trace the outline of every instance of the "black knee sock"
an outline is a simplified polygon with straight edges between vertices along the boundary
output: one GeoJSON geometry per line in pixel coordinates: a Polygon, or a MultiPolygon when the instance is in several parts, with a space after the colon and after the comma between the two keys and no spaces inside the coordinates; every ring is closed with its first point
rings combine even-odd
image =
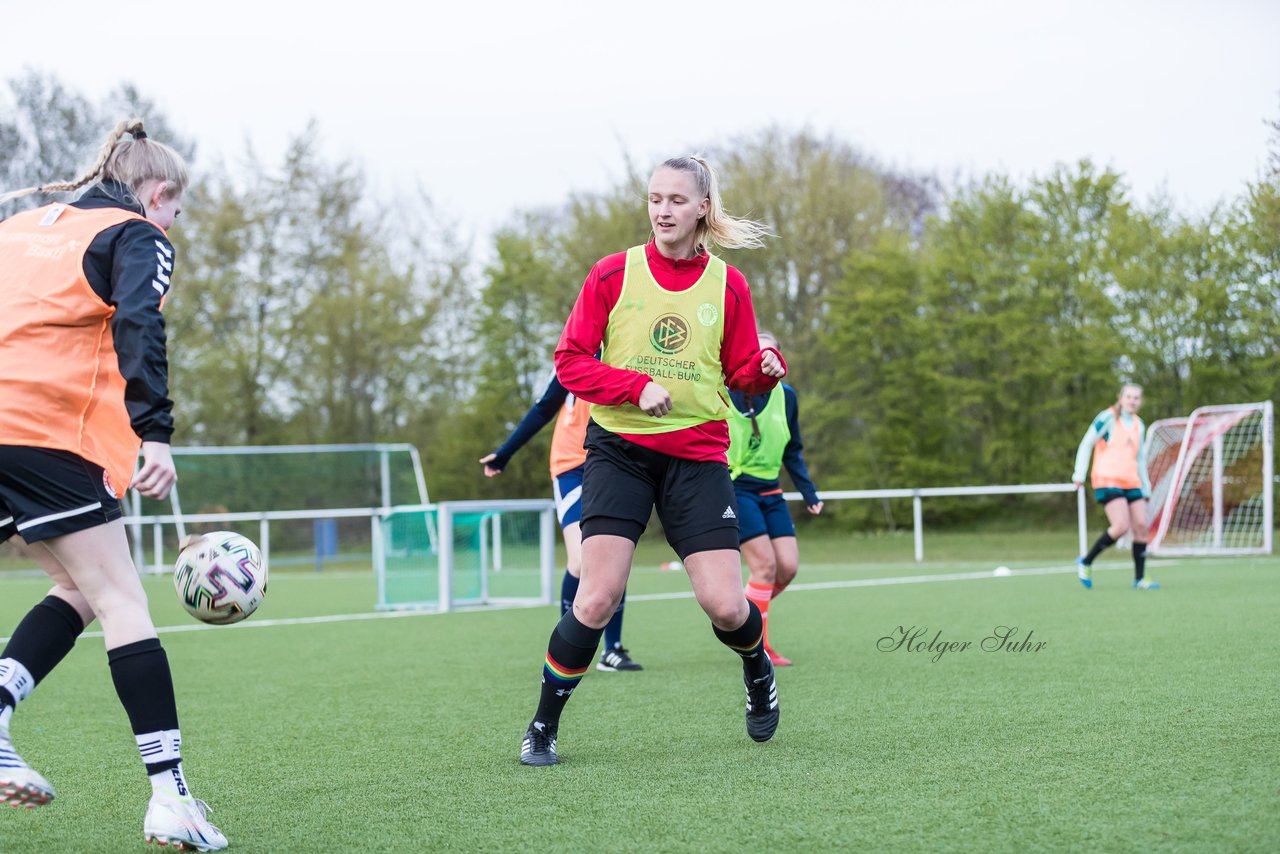
{"type": "Polygon", "coordinates": [[[580,579],[574,576],[566,570],[562,579],[561,602],[560,613],[562,617],[571,610],[578,589],[580,584],[580,579]]]}
{"type": "Polygon", "coordinates": [[[623,595],[614,613],[604,629],[604,638],[607,649],[616,649],[622,647],[622,628],[626,594],[624,589],[623,595]]]}
{"type": "Polygon", "coordinates": [[[172,677],[167,657],[158,639],[152,638],[125,645],[108,651],[111,674],[117,693],[128,717],[149,775],[176,768],[181,764],[179,726],[172,677]]]}
{"type": "Polygon", "coordinates": [[[544,665],[540,698],[534,721],[552,729],[556,728],[564,707],[575,688],[585,674],[594,658],[603,630],[591,628],[579,622],[570,609],[562,618],[551,635],[544,665]]]}
{"type": "Polygon", "coordinates": [[[1132,551],[1135,570],[1135,581],[1140,581],[1144,578],[1147,544],[1135,542],[1132,547],[1132,551]]]}
{"type": "Polygon", "coordinates": [[[1094,559],[1104,550],[1114,544],[1116,540],[1110,536],[1109,532],[1104,530],[1102,534],[1094,544],[1084,559],[1085,565],[1091,565],[1094,559]]]}
{"type": "Polygon", "coordinates": [[[0,657],[0,670],[7,670],[2,660],[10,659],[22,665],[30,676],[30,683],[21,688],[16,683],[6,688],[4,675],[0,674],[0,707],[13,706],[43,680],[70,651],[84,628],[84,623],[79,614],[71,605],[58,597],[48,596],[34,607],[18,625],[0,657]]]}
{"type": "Polygon", "coordinates": [[[725,631],[713,625],[713,629],[718,639],[741,656],[745,672],[752,679],[760,678],[768,672],[768,659],[763,650],[763,621],[759,607],[748,599],[749,614],[742,626],[731,631],[725,631]]]}

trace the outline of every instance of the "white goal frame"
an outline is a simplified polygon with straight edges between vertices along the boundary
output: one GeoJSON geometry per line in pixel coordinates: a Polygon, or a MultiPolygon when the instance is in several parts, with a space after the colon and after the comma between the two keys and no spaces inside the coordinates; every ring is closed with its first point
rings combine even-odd
{"type": "Polygon", "coordinates": [[[1152,464],[1152,448],[1162,431],[1181,432],[1181,438],[1175,463],[1153,472],[1152,493],[1149,509],[1152,526],[1149,548],[1152,553],[1164,556],[1181,555],[1234,555],[1271,554],[1273,549],[1274,502],[1274,412],[1271,400],[1253,403],[1202,406],[1196,409],[1187,417],[1158,420],[1148,427],[1148,464],[1152,464]],[[1231,508],[1227,508],[1225,471],[1233,460],[1226,459],[1223,437],[1236,425],[1255,414],[1259,415],[1262,450],[1259,473],[1261,490],[1250,497],[1261,500],[1260,520],[1256,529],[1244,533],[1253,543],[1243,543],[1229,531],[1231,508]],[[1182,506],[1196,498],[1188,493],[1198,485],[1187,482],[1193,466],[1208,455],[1209,459],[1207,526],[1194,542],[1168,542],[1171,528],[1182,506]]]}
{"type": "MultiPolygon", "coordinates": [[[[340,444],[207,446],[171,446],[172,457],[195,456],[304,455],[319,453],[377,453],[379,458],[379,478],[380,506],[384,511],[392,506],[390,464],[391,454],[407,454],[412,465],[419,505],[427,506],[429,502],[421,455],[416,446],[408,443],[348,443],[340,444]]],[[[169,498],[173,522],[179,541],[186,537],[186,521],[240,520],[262,520],[259,547],[264,555],[268,554],[269,520],[343,518],[348,508],[336,508],[344,512],[332,513],[322,510],[295,513],[266,511],[237,514],[185,514],[181,504],[178,485],[174,484],[170,491],[169,498]]],[[[133,489],[128,498],[128,525],[135,564],[140,568],[148,565],[145,557],[146,545],[143,530],[143,519],[158,518],[142,516],[141,495],[133,489]]],[[[157,524],[153,530],[154,572],[164,571],[163,563],[162,528],[157,524]]],[[[435,521],[428,516],[427,530],[434,551],[437,541],[435,521]]]]}

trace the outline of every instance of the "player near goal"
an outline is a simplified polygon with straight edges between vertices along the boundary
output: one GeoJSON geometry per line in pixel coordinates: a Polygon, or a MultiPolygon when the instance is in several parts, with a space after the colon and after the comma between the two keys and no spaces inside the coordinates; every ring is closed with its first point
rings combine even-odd
{"type": "Polygon", "coordinates": [[[649,243],[600,259],[588,274],[556,350],[556,373],[568,391],[592,404],[583,487],[583,573],[575,601],[551,635],[544,662],[539,705],[522,741],[520,762],[531,765],[556,765],[558,726],[563,708],[593,660],[599,640],[625,589],[637,543],[655,506],[667,539],[685,565],[695,595],[719,640],[740,656],[747,696],[746,721],[750,738],[766,742],[775,732],[780,717],[773,667],[763,649],[763,627],[759,609],[746,599],[742,588],[735,495],[725,459],[729,443],[724,386],[754,394],[768,393],[787,370],[776,349],[760,350],[748,286],[742,274],[706,250],[710,242],[729,248],[759,246],[767,230],[758,223],[726,215],[712,169],[702,158],[686,157],[664,161],[653,173],[648,183],[648,210],[654,236],[649,243]]]}
{"type": "Polygon", "coordinates": [[[1132,531],[1132,551],[1135,575],[1133,585],[1136,590],[1156,590],[1161,585],[1144,577],[1148,534],[1147,500],[1152,495],[1147,472],[1144,425],[1138,414],[1143,402],[1143,388],[1135,384],[1124,384],[1116,403],[1096,416],[1081,441],[1077,451],[1073,481],[1081,489],[1092,456],[1091,482],[1097,502],[1103,506],[1109,525],[1088,552],[1077,559],[1078,578],[1085,588],[1092,588],[1092,564],[1098,555],[1113,544],[1127,532],[1132,531]]]}
{"type": "MultiPolygon", "coordinates": [[[[778,654],[769,642],[770,602],[778,597],[796,577],[799,555],[795,528],[778,478],[784,465],[811,514],[818,515],[824,506],[807,471],[799,428],[797,392],[789,385],[780,384],[767,395],[757,396],[731,391],[733,409],[729,422],[731,442],[728,458],[738,503],[741,552],[750,570],[745,596],[759,607],[763,622],[765,651],[775,666],[790,666],[792,661],[778,654]]],[[[777,348],[779,343],[771,333],[759,333],[759,346],[777,348]]]]}
{"type": "Polygon", "coordinates": [[[173,429],[162,306],[170,286],[174,252],[165,232],[179,214],[189,176],[183,158],[170,147],[147,138],[140,119],[121,121],[108,136],[93,167],[79,180],[8,193],[0,202],[35,192],[66,192],[98,182],[74,204],[53,204],[13,216],[0,225],[0,437],[0,540],[19,534],[55,586],[23,619],[0,655],[0,802],[23,806],[44,805],[54,797],[54,788],[16,754],[8,733],[15,709],[70,651],[89,621],[100,619],[113,683],[132,727],[153,791],[143,822],[146,840],[207,851],[225,848],[228,840],[206,818],[207,806],[192,797],[183,776],[179,725],[170,666],[155,631],[125,533],[120,502],[130,484],[146,497],[164,499],[177,478],[168,443],[173,429]],[[145,462],[134,474],[140,448],[145,462]]]}
{"type": "MultiPolygon", "coordinates": [[[[479,460],[487,477],[495,477],[503,471],[513,455],[551,420],[555,419],[550,456],[550,470],[557,513],[566,547],[567,565],[562,583],[560,616],[571,610],[580,583],[582,539],[581,531],[582,485],[586,453],[584,446],[590,406],[571,395],[553,374],[544,394],[528,411],[508,438],[498,449],[479,460]]],[[[626,590],[604,630],[605,647],[596,666],[598,670],[606,672],[638,671],[644,669],[631,658],[622,643],[622,629],[626,590]]]]}

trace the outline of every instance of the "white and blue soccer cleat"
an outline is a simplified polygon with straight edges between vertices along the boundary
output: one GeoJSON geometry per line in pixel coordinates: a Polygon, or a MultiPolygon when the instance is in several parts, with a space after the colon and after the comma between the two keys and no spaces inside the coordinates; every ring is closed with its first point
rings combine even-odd
{"type": "Polygon", "coordinates": [[[207,816],[212,810],[202,801],[189,796],[185,797],[158,790],[152,795],[144,821],[144,835],[146,842],[173,847],[179,850],[206,852],[223,850],[228,847],[228,841],[218,828],[209,823],[207,816]]]}
{"type": "Polygon", "coordinates": [[[8,728],[0,725],[0,803],[18,807],[34,808],[49,803],[55,796],[54,789],[44,777],[27,765],[14,749],[10,740],[8,728]]]}
{"type": "Polygon", "coordinates": [[[1139,590],[1156,590],[1160,589],[1161,585],[1146,578],[1134,581],[1133,588],[1139,590]]]}
{"type": "Polygon", "coordinates": [[[1091,589],[1092,585],[1092,569],[1091,565],[1085,563],[1085,556],[1081,556],[1076,559],[1077,571],[1077,575],[1080,582],[1086,589],[1091,589]]]}

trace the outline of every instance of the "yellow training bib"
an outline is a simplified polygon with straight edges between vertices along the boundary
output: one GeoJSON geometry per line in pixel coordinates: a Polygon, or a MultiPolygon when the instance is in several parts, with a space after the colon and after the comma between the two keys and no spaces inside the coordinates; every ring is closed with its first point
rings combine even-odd
{"type": "Polygon", "coordinates": [[[651,417],[632,404],[609,406],[592,404],[591,416],[599,425],[613,433],[648,434],[670,432],[710,421],[724,420],[730,411],[724,395],[724,376],[720,353],[723,339],[727,265],[715,255],[709,255],[705,271],[695,284],[684,291],[670,292],[659,285],[648,266],[645,245],[628,249],[621,293],[607,321],[600,360],[611,366],[643,372],[667,389],[673,401],[672,411],[662,418],[651,417]]]}

